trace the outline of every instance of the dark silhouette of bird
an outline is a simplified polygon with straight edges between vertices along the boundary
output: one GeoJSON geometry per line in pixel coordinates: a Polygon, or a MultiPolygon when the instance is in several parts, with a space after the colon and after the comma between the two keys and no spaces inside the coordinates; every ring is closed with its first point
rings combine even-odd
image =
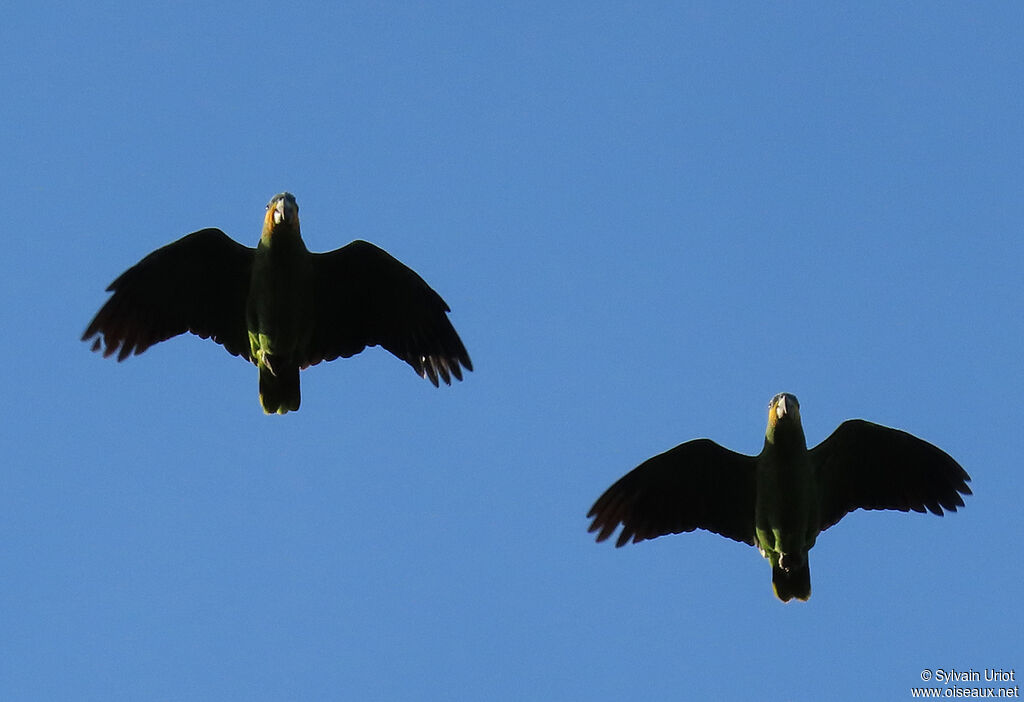
{"type": "Polygon", "coordinates": [[[374,244],[358,240],[328,253],[309,253],[301,237],[297,203],[292,193],[275,194],[267,206],[261,237],[255,249],[236,242],[216,227],[194,232],[149,254],[110,284],[106,291],[113,293],[84,331],[83,341],[96,337],[92,347],[108,357],[116,353],[118,361],[186,331],[219,343],[229,352],[258,366],[260,400],[265,413],[283,413],[300,408],[299,370],[324,361],[353,356],[369,346],[381,345],[438,387],[439,379],[450,385],[452,377],[462,380],[462,368],[473,370],[469,355],[447,316],[449,306],[420,276],[374,244]]]}
{"type": "Polygon", "coordinates": [[[651,458],[617,481],[596,501],[587,516],[594,517],[588,531],[597,531],[597,542],[605,541],[622,525],[616,546],[672,534],[704,529],[755,547],[771,562],[773,591],[780,600],[807,600],[811,593],[808,554],[819,534],[856,509],[928,512],[941,516],[944,509],[953,512],[965,505],[961,495],[970,495],[969,476],[955,460],[935,446],[905,432],[857,419],[845,421],[823,442],[808,451],[796,396],[784,392],[771,399],[764,445],[760,455],[750,456],[730,451],[707,439],[692,440],[651,458]]]}

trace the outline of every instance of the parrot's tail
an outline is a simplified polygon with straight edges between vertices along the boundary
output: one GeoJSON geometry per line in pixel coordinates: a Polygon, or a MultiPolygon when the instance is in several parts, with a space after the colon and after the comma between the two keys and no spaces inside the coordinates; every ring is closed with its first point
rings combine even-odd
{"type": "Polygon", "coordinates": [[[300,393],[299,370],[297,365],[289,363],[283,363],[278,358],[273,372],[267,366],[259,366],[259,387],[260,401],[266,414],[284,414],[290,411],[298,410],[300,403],[300,393]]]}
{"type": "Polygon", "coordinates": [[[778,565],[773,565],[772,578],[773,591],[777,598],[786,603],[794,597],[799,600],[805,601],[809,599],[811,592],[809,564],[805,556],[801,564],[786,569],[778,565]]]}

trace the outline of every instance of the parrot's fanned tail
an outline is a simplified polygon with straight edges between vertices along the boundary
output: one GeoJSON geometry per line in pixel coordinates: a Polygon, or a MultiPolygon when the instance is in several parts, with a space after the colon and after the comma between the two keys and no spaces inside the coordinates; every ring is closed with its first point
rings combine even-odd
{"type": "Polygon", "coordinates": [[[266,367],[261,366],[259,370],[259,388],[260,400],[265,413],[270,414],[284,414],[290,411],[298,410],[300,403],[299,367],[295,364],[278,362],[273,365],[276,374],[266,367]]]}

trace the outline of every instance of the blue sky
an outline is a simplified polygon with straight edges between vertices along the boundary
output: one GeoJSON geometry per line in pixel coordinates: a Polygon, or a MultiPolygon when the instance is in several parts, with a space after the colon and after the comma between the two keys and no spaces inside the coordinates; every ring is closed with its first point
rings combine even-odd
{"type": "Polygon", "coordinates": [[[0,696],[10,700],[555,699],[905,699],[924,669],[1021,669],[1021,514],[1024,160],[1024,9],[1016,3],[733,3],[461,3],[239,3],[35,4],[6,12],[0,66],[6,97],[0,110],[5,218],[0,284],[4,297],[3,489],[0,493],[0,696]],[[213,225],[254,246],[267,199],[285,189],[297,195],[307,246],[322,252],[365,237],[414,268],[445,298],[477,369],[462,384],[437,390],[381,349],[305,371],[300,412],[266,418],[257,403],[257,371],[208,341],[180,337],[118,365],[77,340],[113,278],[148,252],[190,231],[213,225]],[[972,474],[975,494],[960,513],[944,517],[856,512],[822,535],[811,554],[812,600],[784,605],[772,598],[769,567],[752,548],[701,531],[615,550],[587,535],[585,512],[607,485],[651,455],[704,435],[746,454],[760,451],[768,399],[782,389],[799,395],[808,442],[815,444],[851,416],[902,428],[943,447],[972,474]]]}

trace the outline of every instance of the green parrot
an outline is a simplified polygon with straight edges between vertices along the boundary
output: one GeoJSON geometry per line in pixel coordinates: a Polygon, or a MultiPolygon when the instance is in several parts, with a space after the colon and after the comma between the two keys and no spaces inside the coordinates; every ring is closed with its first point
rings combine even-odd
{"type": "Polygon", "coordinates": [[[771,564],[773,592],[784,603],[793,598],[806,601],[811,593],[808,554],[819,534],[856,509],[931,512],[937,515],[965,506],[961,495],[970,495],[969,476],[955,460],[937,447],[905,432],[857,419],[845,421],[823,442],[808,451],[796,396],[781,392],[770,401],[764,447],[757,457],[729,451],[708,439],[691,440],[648,460],[613,484],[594,504],[587,516],[593,518],[589,531],[597,531],[597,542],[605,541],[622,524],[616,546],[700,528],[756,547],[771,564]]]}
{"type": "Polygon", "coordinates": [[[259,399],[266,414],[298,410],[300,403],[299,370],[318,363],[355,355],[368,346],[380,345],[412,366],[417,373],[437,386],[439,378],[450,386],[452,377],[462,380],[462,368],[473,370],[468,353],[448,318],[449,306],[412,270],[373,244],[358,240],[328,253],[309,253],[301,237],[297,203],[292,193],[276,194],[268,203],[261,236],[256,249],[239,244],[217,228],[201,229],[155,251],[120,275],[106,290],[113,293],[85,330],[82,340],[96,339],[91,348],[107,357],[117,353],[118,361],[186,331],[212,340],[259,367],[259,399]]]}

